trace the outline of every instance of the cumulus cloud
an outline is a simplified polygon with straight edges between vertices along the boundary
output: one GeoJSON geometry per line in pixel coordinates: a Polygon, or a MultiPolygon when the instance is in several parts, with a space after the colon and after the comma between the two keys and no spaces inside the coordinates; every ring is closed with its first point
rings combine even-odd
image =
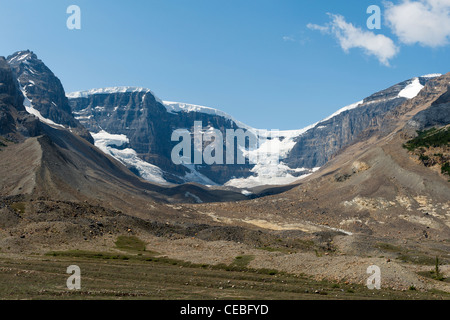
{"type": "Polygon", "coordinates": [[[359,48],[363,50],[365,54],[376,57],[382,64],[389,66],[389,60],[393,58],[399,51],[399,49],[391,39],[383,35],[361,29],[346,21],[344,17],[340,15],[329,14],[332,21],[323,26],[312,24],[308,24],[307,27],[312,30],[316,30],[328,34],[334,35],[338,41],[341,47],[345,52],[349,52],[350,49],[359,48]]]}
{"type": "Polygon", "coordinates": [[[402,43],[410,45],[418,43],[423,46],[435,47],[444,46],[448,44],[450,37],[450,0],[420,0],[418,1],[404,0],[399,4],[395,5],[389,2],[386,3],[385,19],[392,31],[399,39],[402,43]]]}

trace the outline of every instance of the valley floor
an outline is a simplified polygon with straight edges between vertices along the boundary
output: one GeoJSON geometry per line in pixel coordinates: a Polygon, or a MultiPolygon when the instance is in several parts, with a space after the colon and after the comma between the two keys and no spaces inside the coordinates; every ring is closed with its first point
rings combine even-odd
{"type": "Polygon", "coordinates": [[[407,300],[416,299],[450,299],[450,286],[446,278],[450,270],[448,265],[440,265],[441,281],[433,279],[433,252],[425,253],[386,243],[373,242],[366,239],[335,238],[334,250],[323,249],[312,242],[302,242],[291,248],[270,243],[274,246],[259,246],[229,241],[207,241],[192,237],[171,238],[140,234],[140,238],[133,235],[107,236],[75,245],[51,246],[57,250],[46,249],[19,253],[7,252],[9,248],[2,248],[0,255],[0,299],[97,299],[208,300],[220,299],[229,300],[249,300],[372,299],[407,300]],[[382,290],[369,290],[365,285],[369,276],[366,272],[367,267],[376,264],[382,269],[382,290]],[[81,270],[81,291],[71,291],[67,289],[66,282],[70,275],[66,273],[67,267],[77,265],[81,270]],[[367,254],[380,250],[377,257],[347,254],[343,251],[362,243],[372,243],[373,249],[367,248],[367,254]]]}
{"type": "Polygon", "coordinates": [[[316,281],[305,275],[277,274],[259,270],[234,270],[223,267],[214,267],[203,265],[196,265],[168,259],[156,259],[145,261],[128,257],[115,260],[96,257],[75,258],[68,256],[14,256],[4,254],[0,255],[0,299],[72,299],[140,299],[163,300],[171,299],[194,300],[212,299],[259,300],[299,300],[322,299],[399,299],[403,300],[420,299],[450,299],[450,295],[439,291],[424,292],[416,291],[397,291],[386,289],[372,291],[363,286],[325,281],[316,281]],[[78,291],[70,291],[65,287],[68,275],[64,272],[76,260],[82,271],[82,289],[78,291]]]}

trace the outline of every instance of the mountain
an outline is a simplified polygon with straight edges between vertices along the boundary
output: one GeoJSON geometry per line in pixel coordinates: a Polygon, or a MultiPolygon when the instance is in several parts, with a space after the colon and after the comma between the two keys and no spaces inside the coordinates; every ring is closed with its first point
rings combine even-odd
{"type": "MultiPolygon", "coordinates": [[[[273,230],[299,230],[313,234],[321,230],[356,236],[350,242],[335,243],[343,246],[341,252],[366,250],[364,254],[369,255],[377,251],[374,246],[388,239],[395,239],[414,244],[428,239],[438,243],[449,240],[450,230],[449,210],[450,206],[450,171],[441,170],[442,163],[430,163],[424,155],[436,156],[449,163],[450,159],[449,138],[450,112],[450,73],[442,76],[429,78],[423,89],[412,98],[399,105],[374,122],[360,134],[359,138],[341,150],[318,171],[302,180],[299,185],[284,193],[260,199],[256,199],[237,204],[233,203],[222,205],[215,212],[216,219],[263,226],[273,230]],[[418,135],[417,130],[429,130],[424,134],[418,135]]],[[[208,212],[213,209],[207,203],[196,208],[201,211],[208,212]]]]}
{"type": "MultiPolygon", "coordinates": [[[[132,170],[142,176],[154,177],[152,181],[165,181],[174,183],[195,182],[211,185],[222,184],[228,181],[230,175],[245,175],[246,166],[216,166],[201,168],[192,166],[188,167],[174,164],[171,159],[172,148],[178,143],[171,141],[172,132],[183,127],[192,130],[195,121],[202,121],[204,127],[213,127],[222,131],[239,128],[234,121],[220,113],[210,112],[181,112],[173,106],[169,107],[160,100],[148,89],[123,87],[121,88],[109,88],[68,94],[70,103],[78,120],[87,128],[107,147],[110,153],[114,154],[132,170]],[[131,159],[127,155],[120,157],[120,147],[138,156],[131,159]],[[127,142],[118,147],[114,140],[117,135],[122,136],[127,142]],[[154,173],[149,173],[143,161],[159,168],[149,168],[154,173]],[[104,138],[109,136],[113,147],[104,138]],[[155,177],[154,171],[159,171],[155,177]]],[[[205,108],[204,110],[213,111],[205,108]]]]}
{"type": "MultiPolygon", "coordinates": [[[[268,130],[255,129],[216,109],[191,104],[163,101],[147,88],[127,87],[104,88],[66,94],[60,81],[42,61],[31,51],[20,51],[8,57],[7,61],[19,83],[19,88],[24,96],[25,110],[52,127],[66,128],[93,144],[106,154],[113,157],[135,174],[147,181],[167,186],[192,182],[212,186],[223,186],[230,189],[242,188],[245,195],[250,196],[263,190],[258,186],[296,184],[299,179],[315,172],[348,145],[357,140],[366,129],[378,123],[390,112],[408,100],[413,99],[428,82],[439,75],[428,75],[408,80],[376,93],[361,101],[342,108],[327,118],[315,124],[299,130],[272,132],[268,130]],[[203,134],[217,128],[223,135],[224,155],[228,151],[225,131],[230,130],[243,130],[256,138],[257,144],[254,150],[235,149],[235,159],[241,156],[248,158],[245,164],[225,164],[201,165],[191,164],[177,165],[172,160],[172,151],[179,141],[172,141],[173,132],[180,129],[188,130],[191,135],[191,145],[195,145],[194,124],[201,121],[203,134]],[[269,150],[276,150],[279,156],[276,161],[264,154],[269,150]],[[249,154],[262,154],[254,164],[248,161],[249,154]]],[[[203,149],[207,146],[207,142],[203,140],[203,149]]]]}
{"type": "Polygon", "coordinates": [[[39,121],[28,113],[23,105],[24,98],[19,89],[19,87],[12,71],[5,58],[0,57],[0,135],[9,140],[14,141],[22,141],[28,137],[36,136],[40,131],[39,121]]]}
{"type": "Polygon", "coordinates": [[[56,89],[40,93],[31,91],[33,80],[43,90],[55,80],[34,68],[17,72],[17,60],[29,62],[35,59],[28,52],[9,59],[0,58],[0,246],[4,254],[20,253],[45,254],[45,263],[53,259],[52,254],[87,257],[115,257],[118,252],[138,263],[142,261],[147,268],[163,260],[179,269],[181,261],[207,267],[208,272],[217,267],[234,270],[238,257],[245,257],[246,270],[261,270],[265,277],[279,271],[297,274],[311,286],[311,278],[338,281],[342,288],[367,283],[367,266],[376,265],[383,270],[383,286],[400,289],[416,297],[416,292],[407,288],[450,290],[447,284],[430,278],[438,256],[442,264],[449,264],[450,153],[449,144],[450,74],[419,77],[401,83],[341,109],[327,119],[301,130],[283,131],[269,137],[270,131],[251,128],[217,109],[159,100],[149,89],[124,87],[101,89],[69,94],[68,106],[50,97],[56,89]],[[182,128],[192,132],[195,121],[203,121],[203,132],[210,132],[211,128],[248,130],[259,139],[258,149],[240,153],[246,155],[259,150],[278,149],[282,162],[274,162],[268,157],[255,164],[212,166],[177,166],[171,160],[171,151],[176,142],[170,140],[173,130],[182,128]],[[144,242],[151,251],[136,251],[117,245],[120,239],[144,242]],[[210,187],[194,183],[180,183],[197,180],[207,184],[225,184],[210,187]],[[37,79],[18,80],[34,71],[37,79]],[[292,184],[280,186],[262,186],[287,182],[292,184]]]}
{"type": "MultiPolygon", "coordinates": [[[[163,101],[148,89],[143,88],[123,87],[96,89],[68,94],[69,102],[77,119],[92,133],[98,146],[127,165],[129,169],[147,180],[160,183],[175,183],[196,182],[208,185],[222,185],[249,189],[262,185],[281,185],[295,182],[302,176],[313,173],[341,149],[356,139],[360,133],[383,117],[388,112],[410,99],[414,98],[427,82],[438,75],[429,75],[408,80],[376,93],[360,102],[345,107],[329,117],[311,126],[299,130],[275,132],[267,139],[271,131],[252,128],[242,123],[220,110],[191,104],[163,101]],[[178,142],[171,141],[172,133],[178,129],[186,129],[193,133],[195,121],[201,121],[205,131],[215,128],[224,133],[229,129],[243,129],[258,137],[259,142],[255,151],[265,150],[268,146],[278,150],[280,155],[280,162],[274,162],[262,156],[255,165],[248,162],[244,165],[175,165],[171,159],[171,151],[178,142]],[[120,146],[116,144],[120,139],[120,146]]],[[[239,148],[236,153],[245,154],[239,148]]],[[[225,152],[226,142],[224,137],[225,152]]]]}
{"type": "MultiPolygon", "coordinates": [[[[0,197],[26,196],[35,199],[40,198],[55,201],[87,201],[91,203],[98,203],[121,209],[126,212],[140,203],[141,208],[157,208],[156,200],[161,203],[182,202],[232,201],[248,199],[240,191],[216,190],[193,184],[165,187],[142,180],[115,159],[107,155],[88,141],[88,136],[79,133],[88,132],[79,124],[78,130],[69,125],[62,125],[44,117],[34,105],[34,101],[42,101],[36,97],[28,107],[24,106],[25,98],[16,72],[4,57],[0,57],[0,153],[1,157],[0,176],[0,197]]],[[[41,81],[41,85],[45,88],[45,83],[41,81]]],[[[52,118],[58,121],[64,118],[52,118]]],[[[39,106],[47,104],[39,102],[39,106]]],[[[131,214],[136,215],[133,208],[131,214]]],[[[141,214],[146,210],[140,209],[141,214]]]]}
{"type": "Polygon", "coordinates": [[[7,62],[11,67],[19,83],[20,88],[25,98],[25,107],[29,113],[36,115],[42,121],[47,123],[60,125],[70,129],[75,133],[93,144],[93,139],[87,130],[74,118],[62,85],[60,81],[54,74],[33,52],[27,50],[17,52],[7,57],[7,62]]]}
{"type": "Polygon", "coordinates": [[[346,107],[316,125],[296,140],[296,144],[291,151],[286,162],[290,167],[321,167],[328,162],[329,159],[341,149],[357,139],[358,135],[370,126],[375,125],[390,111],[393,110],[408,100],[414,98],[429,80],[440,75],[428,75],[421,77],[415,78],[402,82],[382,91],[376,93],[358,103],[346,107]]]}

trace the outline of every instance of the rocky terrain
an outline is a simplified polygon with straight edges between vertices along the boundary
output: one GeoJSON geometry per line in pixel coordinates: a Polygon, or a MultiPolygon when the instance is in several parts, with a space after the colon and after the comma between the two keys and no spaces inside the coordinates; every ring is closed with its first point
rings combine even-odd
{"type": "Polygon", "coordinates": [[[11,67],[15,76],[17,79],[21,90],[25,98],[25,106],[37,110],[42,117],[70,129],[75,133],[92,143],[94,142],[90,134],[74,117],[63,87],[60,81],[46,65],[32,52],[28,50],[26,51],[20,51],[8,56],[7,61],[11,67]]]}
{"type": "MultiPolygon", "coordinates": [[[[178,129],[187,129],[193,133],[194,121],[201,121],[205,130],[213,128],[225,133],[227,129],[239,129],[248,130],[257,136],[264,136],[268,131],[251,128],[219,110],[187,104],[161,101],[154,93],[147,89],[126,87],[98,89],[88,91],[71,93],[68,97],[77,119],[92,133],[104,131],[110,134],[126,136],[128,142],[119,147],[133,149],[141,159],[161,169],[164,180],[174,183],[196,182],[208,185],[212,184],[253,187],[266,184],[285,184],[295,181],[295,177],[311,173],[314,168],[321,167],[338,151],[356,139],[359,134],[372,124],[377,123],[384,115],[409,99],[408,90],[420,88],[430,80],[433,76],[426,76],[405,81],[373,95],[356,104],[344,108],[323,121],[304,129],[279,133],[281,163],[284,167],[271,168],[268,164],[260,163],[256,166],[249,163],[245,165],[194,165],[187,168],[181,165],[174,165],[171,159],[171,151],[178,142],[171,141],[172,133],[178,129]],[[266,170],[280,178],[291,177],[292,179],[280,179],[281,182],[275,183],[275,179],[254,179],[255,183],[245,182],[245,178],[262,176],[266,170]]],[[[224,134],[224,153],[227,148],[224,134]]],[[[133,164],[128,164],[129,169],[133,169],[133,164]]],[[[135,167],[134,172],[140,172],[135,167]]]]}
{"type": "MultiPolygon", "coordinates": [[[[42,262],[48,259],[47,269],[64,262],[102,264],[109,268],[124,267],[116,260],[127,260],[144,273],[147,263],[161,272],[153,263],[163,263],[175,278],[166,280],[180,293],[200,294],[199,287],[190,287],[192,276],[177,273],[178,266],[190,268],[188,272],[220,276],[217,298],[224,289],[230,296],[239,297],[256,287],[254,296],[268,292],[275,298],[281,287],[293,282],[305,292],[332,292],[337,297],[346,298],[356,290],[359,297],[368,297],[364,289],[368,266],[377,265],[382,269],[383,289],[379,296],[412,298],[421,296],[447,298],[450,257],[450,183],[445,167],[448,155],[449,74],[409,80],[366,99],[355,107],[349,107],[297,136],[290,136],[295,145],[284,161],[297,161],[296,165],[323,166],[320,170],[291,184],[277,187],[261,186],[249,189],[248,194],[237,188],[195,184],[165,185],[150,182],[139,177],[139,172],[96,147],[84,125],[93,132],[103,129],[122,144],[113,146],[117,150],[132,148],[140,158],[162,167],[168,160],[168,145],[162,143],[175,127],[198,120],[222,128],[238,128],[241,124],[219,114],[178,110],[175,105],[161,102],[147,89],[120,89],[116,92],[94,92],[72,95],[69,102],[60,96],[63,92],[52,74],[48,73],[29,51],[0,59],[0,266],[6,276],[21,266],[28,268],[27,277],[41,276],[42,262]],[[235,272],[232,277],[255,277],[252,283],[232,284],[225,272],[235,272]],[[36,79],[26,76],[40,68],[47,77],[36,79]],[[140,249],[118,245],[122,241],[138,244],[140,249]],[[48,85],[52,89],[46,94],[38,93],[48,85]],[[246,289],[238,294],[233,285],[246,289]],[[302,159],[300,150],[308,150],[302,159]],[[38,88],[33,91],[30,80],[38,88]],[[28,60],[33,69],[26,69],[28,60]]],[[[181,182],[190,168],[177,168],[167,163],[163,176],[169,180],[181,182]]],[[[216,167],[199,172],[204,176],[216,170],[215,180],[224,182],[231,173],[216,167]]],[[[24,296],[45,294],[24,284],[24,296]]],[[[138,286],[141,273],[127,279],[138,286]]],[[[126,294],[138,294],[137,290],[126,288],[126,294]]],[[[62,289],[55,286],[51,294],[60,294],[62,289]]],[[[246,165],[238,169],[250,174],[246,165]]],[[[0,293],[9,291],[0,286],[0,293]]]]}

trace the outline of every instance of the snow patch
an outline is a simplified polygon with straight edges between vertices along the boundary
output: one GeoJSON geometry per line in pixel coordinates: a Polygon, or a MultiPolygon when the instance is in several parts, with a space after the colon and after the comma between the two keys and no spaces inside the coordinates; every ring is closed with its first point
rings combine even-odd
{"type": "Polygon", "coordinates": [[[24,52],[21,54],[16,56],[9,61],[9,63],[18,62],[26,62],[28,58],[30,58],[32,53],[30,52],[24,52]]]}
{"type": "Polygon", "coordinates": [[[411,83],[407,86],[401,91],[400,92],[398,96],[401,97],[409,99],[411,99],[415,98],[424,87],[420,82],[419,78],[414,78],[411,83]]]}
{"type": "Polygon", "coordinates": [[[114,94],[123,93],[149,93],[153,95],[158,102],[162,103],[162,101],[158,98],[156,96],[152,91],[146,88],[138,87],[130,87],[124,86],[122,87],[113,87],[94,89],[91,90],[74,92],[66,94],[67,98],[71,99],[82,98],[88,98],[89,96],[96,95],[114,94]]]}
{"type": "Polygon", "coordinates": [[[192,164],[184,164],[184,165],[189,171],[182,179],[186,182],[193,182],[201,184],[207,186],[214,186],[218,185],[207,177],[196,170],[196,166],[192,164]]]}
{"type": "MultiPolygon", "coordinates": [[[[276,167],[272,168],[264,168],[265,173],[256,176],[252,176],[245,178],[232,179],[225,184],[225,186],[240,188],[250,188],[265,185],[285,185],[290,184],[305,178],[313,173],[310,173],[297,177],[285,172],[287,171],[276,167]]],[[[247,194],[242,193],[246,196],[247,194]]],[[[283,166],[282,164],[279,166],[283,166]]]]}
{"type": "Polygon", "coordinates": [[[434,78],[442,76],[442,74],[438,73],[434,73],[436,74],[429,74],[421,76],[421,78],[434,78]]]}
{"type": "Polygon", "coordinates": [[[55,123],[55,122],[51,120],[46,118],[36,109],[34,107],[31,100],[27,97],[27,93],[26,90],[19,85],[20,89],[21,90],[24,97],[24,101],[23,103],[25,108],[28,113],[33,115],[39,119],[42,122],[49,125],[62,128],[66,128],[63,125],[55,123]]]}
{"type": "Polygon", "coordinates": [[[167,112],[175,114],[177,113],[184,112],[188,113],[195,112],[207,114],[222,117],[231,121],[235,123],[239,127],[245,129],[250,129],[252,128],[243,123],[237,120],[228,114],[224,112],[217,109],[212,108],[198,105],[184,103],[167,101],[163,101],[163,104],[166,108],[167,112]]]}
{"type": "Polygon", "coordinates": [[[163,184],[169,184],[163,177],[163,172],[160,168],[145,161],[139,158],[136,151],[130,148],[127,148],[122,150],[116,149],[130,142],[126,135],[122,134],[111,134],[103,130],[97,133],[91,133],[97,147],[106,154],[110,155],[125,165],[136,169],[142,178],[148,181],[163,184]]]}

